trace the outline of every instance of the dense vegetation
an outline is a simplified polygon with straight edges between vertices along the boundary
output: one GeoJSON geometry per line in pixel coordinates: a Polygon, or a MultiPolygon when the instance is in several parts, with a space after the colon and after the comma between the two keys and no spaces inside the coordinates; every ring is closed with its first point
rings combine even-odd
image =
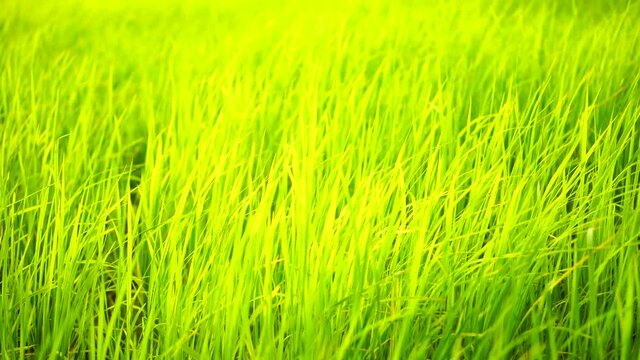
{"type": "Polygon", "coordinates": [[[619,1],[325,1],[320,4],[288,1],[44,1],[0,0],[0,348],[3,358],[319,358],[418,358],[628,359],[640,356],[640,3],[619,1]]]}

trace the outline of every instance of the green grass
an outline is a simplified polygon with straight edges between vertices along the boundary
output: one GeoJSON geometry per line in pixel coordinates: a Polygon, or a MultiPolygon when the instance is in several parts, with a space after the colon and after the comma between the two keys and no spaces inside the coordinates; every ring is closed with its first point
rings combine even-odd
{"type": "Polygon", "coordinates": [[[639,359],[640,335],[640,3],[621,1],[324,1],[320,3],[286,1],[84,1],[0,0],[0,351],[5,359],[109,358],[416,359],[478,358],[563,359],[639,359]]]}

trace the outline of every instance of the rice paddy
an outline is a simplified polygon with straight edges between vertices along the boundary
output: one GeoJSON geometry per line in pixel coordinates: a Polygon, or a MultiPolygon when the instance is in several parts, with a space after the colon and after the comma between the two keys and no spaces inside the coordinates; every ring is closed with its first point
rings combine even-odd
{"type": "Polygon", "coordinates": [[[467,1],[361,0],[298,2],[285,0],[217,2],[200,0],[27,1],[0,0],[0,351],[3,359],[544,359],[639,359],[640,352],[640,4],[634,1],[467,1]]]}

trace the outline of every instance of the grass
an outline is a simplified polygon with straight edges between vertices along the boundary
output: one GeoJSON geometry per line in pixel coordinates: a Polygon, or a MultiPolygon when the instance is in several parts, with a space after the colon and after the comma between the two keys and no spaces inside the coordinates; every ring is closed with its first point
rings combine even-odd
{"type": "Polygon", "coordinates": [[[42,1],[0,0],[0,351],[5,359],[231,358],[552,359],[639,359],[640,332],[640,4],[633,1],[328,1],[317,4],[277,0],[218,3],[199,1],[42,1]]]}

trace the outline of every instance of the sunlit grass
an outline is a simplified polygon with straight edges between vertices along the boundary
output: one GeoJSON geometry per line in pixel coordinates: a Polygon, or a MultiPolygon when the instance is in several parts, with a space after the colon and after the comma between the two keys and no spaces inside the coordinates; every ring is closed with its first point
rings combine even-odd
{"type": "Polygon", "coordinates": [[[270,359],[415,358],[631,359],[639,357],[640,296],[640,6],[632,1],[458,1],[334,1],[311,5],[284,1],[243,1],[225,5],[200,1],[38,1],[0,0],[0,350],[4,358],[257,358],[270,359]]]}

